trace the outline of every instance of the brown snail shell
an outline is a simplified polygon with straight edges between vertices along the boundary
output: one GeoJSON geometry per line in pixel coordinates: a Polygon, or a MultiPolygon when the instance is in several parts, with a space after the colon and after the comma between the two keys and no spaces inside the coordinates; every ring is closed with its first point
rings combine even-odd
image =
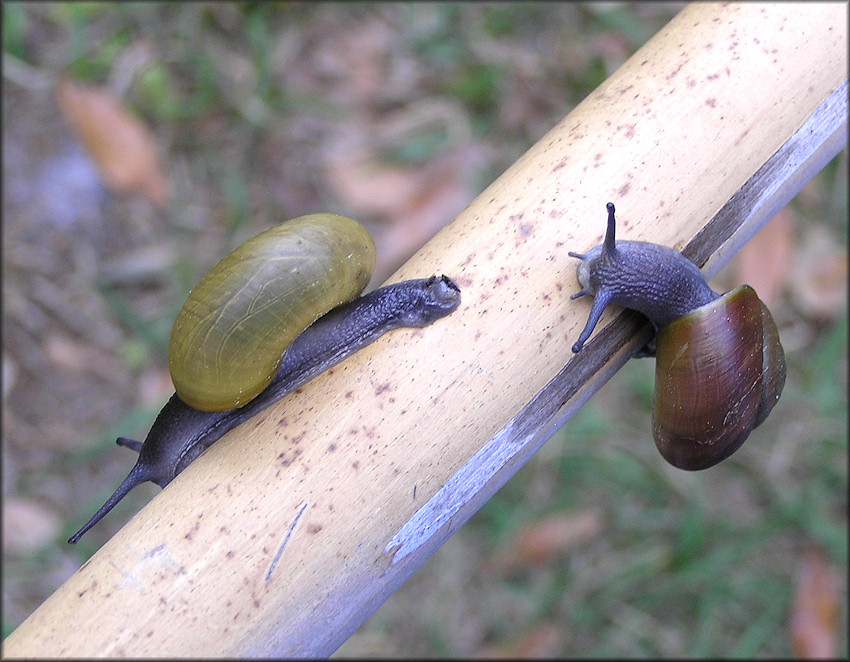
{"type": "Polygon", "coordinates": [[[696,470],[707,468],[723,460],[737,450],[753,429],[765,419],[780,397],[786,374],[784,355],[773,318],[751,287],[744,285],[660,328],[657,336],[655,389],[653,399],[653,434],[657,448],[668,462],[681,469],[696,470]]]}

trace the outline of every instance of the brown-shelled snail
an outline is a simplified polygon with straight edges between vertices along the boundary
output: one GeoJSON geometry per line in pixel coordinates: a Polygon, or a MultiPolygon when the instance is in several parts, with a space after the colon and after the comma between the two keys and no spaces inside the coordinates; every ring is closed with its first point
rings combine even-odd
{"type": "Polygon", "coordinates": [[[722,295],[711,290],[698,268],[676,250],[651,243],[634,241],[615,241],[615,207],[608,202],[608,225],[604,242],[586,254],[568,253],[581,260],[577,268],[581,290],[570,298],[593,295],[595,299],[587,322],[572,350],[579,353],[608,303],[634,309],[648,317],[656,328],[656,369],[652,421],[655,443],[664,458],[674,466],[688,470],[706,469],[728,457],[739,448],[752,430],[763,422],[781,395],[786,375],[784,355],[774,319],[750,286],[744,285],[722,295]]]}
{"type": "Polygon", "coordinates": [[[251,238],[218,263],[193,289],[175,321],[169,345],[169,366],[176,391],[156,418],[144,443],[119,437],[118,444],[139,452],[138,461],[112,496],[68,542],[73,544],[137,485],[150,480],[163,487],[225,433],[390,330],[400,327],[424,327],[452,312],[460,303],[460,288],[446,276],[398,282],[358,297],[370,280],[375,264],[375,247],[366,229],[349,218],[327,213],[304,216],[283,223],[251,238]]]}

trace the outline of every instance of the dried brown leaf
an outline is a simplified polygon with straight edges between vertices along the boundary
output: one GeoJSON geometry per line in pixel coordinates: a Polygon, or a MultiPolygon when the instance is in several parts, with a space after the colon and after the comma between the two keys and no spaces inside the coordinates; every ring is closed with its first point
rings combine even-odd
{"type": "Polygon", "coordinates": [[[380,162],[370,147],[362,145],[334,153],[329,157],[326,171],[329,183],[341,201],[356,215],[361,217],[393,215],[406,206],[415,195],[421,185],[415,170],[389,166],[380,162]]]}
{"type": "Polygon", "coordinates": [[[591,510],[570,514],[558,513],[541,519],[522,528],[502,552],[496,555],[492,564],[494,569],[503,572],[511,572],[526,566],[543,564],[565,553],[570,549],[584,543],[598,535],[604,525],[600,512],[591,510]]]}
{"type": "Polygon", "coordinates": [[[804,314],[817,319],[828,320],[844,314],[846,309],[848,268],[847,254],[837,246],[835,241],[825,230],[815,229],[806,235],[792,262],[791,276],[789,281],[794,300],[804,314]]]}
{"type": "Polygon", "coordinates": [[[381,281],[390,275],[444,226],[452,220],[470,201],[473,195],[466,185],[468,169],[481,159],[481,150],[477,145],[471,144],[447,152],[418,170],[416,181],[417,185],[405,205],[390,215],[383,230],[375,239],[379,260],[376,270],[376,280],[381,281]]]}
{"type": "Polygon", "coordinates": [[[748,284],[753,287],[768,307],[777,299],[787,277],[793,241],[794,218],[786,206],[749,241],[740,252],[737,258],[737,266],[739,282],[748,284]]]}
{"type": "Polygon", "coordinates": [[[94,160],[107,184],[116,191],[123,193],[139,192],[146,196],[154,205],[161,208],[165,203],[167,195],[167,183],[161,167],[155,140],[146,126],[117,102],[107,90],[91,86],[84,86],[65,79],[58,84],[56,94],[62,112],[94,160]]]}
{"type": "Polygon", "coordinates": [[[807,659],[835,658],[837,648],[837,631],[839,607],[839,590],[836,578],[828,561],[819,549],[809,548],[804,552],[798,567],[796,587],[790,620],[790,634],[794,651],[797,657],[807,659]]]}
{"type": "Polygon", "coordinates": [[[374,237],[379,258],[375,273],[376,283],[384,280],[468,204],[473,195],[467,184],[469,169],[481,163],[485,150],[480,145],[468,143],[449,151],[426,163],[413,166],[391,166],[381,160],[375,147],[360,143],[339,149],[328,156],[326,170],[328,182],[341,202],[358,218],[374,218],[382,221],[382,227],[374,237]]]}

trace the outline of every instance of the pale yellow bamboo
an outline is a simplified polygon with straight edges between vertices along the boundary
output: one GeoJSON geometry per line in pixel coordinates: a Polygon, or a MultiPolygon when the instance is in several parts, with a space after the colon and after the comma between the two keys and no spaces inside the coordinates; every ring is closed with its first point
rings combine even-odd
{"type": "Polygon", "coordinates": [[[393,332],[231,434],[193,464],[120,531],[4,642],[5,656],[233,656],[264,653],[286,655],[323,652],[375,608],[369,586],[390,571],[394,555],[384,548],[411,515],[571,358],[570,347],[586,319],[589,303],[567,299],[577,286],[568,250],[583,251],[601,241],[607,200],[617,203],[620,237],[649,240],[681,248],[847,75],[847,4],[706,4],[688,7],[516,163],[394,276],[393,280],[443,272],[457,279],[464,293],[460,310],[426,330],[393,332]]]}

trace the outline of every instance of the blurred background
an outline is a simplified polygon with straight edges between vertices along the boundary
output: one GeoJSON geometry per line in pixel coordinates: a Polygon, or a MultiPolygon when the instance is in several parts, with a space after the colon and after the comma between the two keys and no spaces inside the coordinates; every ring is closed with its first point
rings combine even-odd
{"type": "MultiPolygon", "coordinates": [[[[274,223],[318,210],[357,217],[375,236],[380,261],[373,285],[383,281],[682,8],[681,3],[4,3],[3,8],[3,635],[7,635],[160,489],[150,483],[138,488],[74,547],[64,543],[127,475],[135,456],[114,444],[117,435],[141,439],[172,390],[165,362],[169,328],[190,287],[231,248],[274,223]]],[[[336,652],[343,656],[740,656],[847,656],[847,156],[845,150],[718,276],[717,289],[750,281],[772,308],[788,358],[788,380],[780,405],[735,456],[707,472],[691,475],[666,466],[650,439],[651,361],[632,361],[336,652]]]]}

